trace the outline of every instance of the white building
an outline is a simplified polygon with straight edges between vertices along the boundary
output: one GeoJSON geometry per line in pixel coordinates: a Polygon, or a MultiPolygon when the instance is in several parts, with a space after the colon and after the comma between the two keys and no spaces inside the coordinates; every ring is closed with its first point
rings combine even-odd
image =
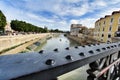
{"type": "Polygon", "coordinates": [[[5,33],[9,35],[14,31],[12,30],[9,22],[7,22],[7,23],[4,29],[5,29],[5,33]]]}
{"type": "Polygon", "coordinates": [[[71,24],[70,33],[70,35],[77,36],[80,34],[82,34],[86,33],[86,29],[88,29],[84,26],[81,25],[83,24],[71,24]]]}

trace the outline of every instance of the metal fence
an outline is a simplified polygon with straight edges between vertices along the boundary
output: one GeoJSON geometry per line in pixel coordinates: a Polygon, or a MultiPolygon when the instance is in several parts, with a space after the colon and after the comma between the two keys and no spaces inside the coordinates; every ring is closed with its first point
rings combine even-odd
{"type": "Polygon", "coordinates": [[[26,53],[9,55],[0,56],[0,80],[11,80],[9,79],[16,80],[57,80],[57,77],[72,70],[76,69],[86,64],[89,64],[91,69],[87,70],[88,74],[89,74],[88,79],[89,80],[114,80],[119,77],[118,75],[119,73],[119,63],[120,61],[119,56],[120,46],[120,42],[116,42],[118,43],[112,43],[106,44],[108,43],[96,44],[82,46],[68,47],[61,51],[58,49],[57,48],[52,51],[47,50],[47,51],[42,50],[39,52],[26,53]],[[114,69],[113,71],[115,70],[115,75],[111,74],[112,69],[114,69]],[[111,76],[114,76],[114,78],[109,77],[111,76]],[[113,66],[118,66],[113,68],[112,68],[113,66]],[[116,74],[117,76],[115,79],[116,74]],[[116,69],[117,67],[117,70],[116,69]],[[116,72],[117,71],[117,74],[116,72]]]}

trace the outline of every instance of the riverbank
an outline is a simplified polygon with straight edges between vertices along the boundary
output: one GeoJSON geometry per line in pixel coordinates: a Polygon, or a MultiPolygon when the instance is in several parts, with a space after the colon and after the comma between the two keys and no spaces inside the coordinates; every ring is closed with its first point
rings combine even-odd
{"type": "Polygon", "coordinates": [[[23,35],[17,36],[5,36],[0,38],[0,48],[1,52],[10,48],[11,48],[11,50],[1,53],[3,54],[12,54],[17,53],[21,51],[24,51],[25,48],[30,45],[34,43],[40,39],[41,39],[51,34],[49,33],[45,33],[43,34],[39,34],[25,35],[21,36],[23,35]],[[16,47],[14,48],[12,50],[12,47],[16,47]],[[6,44],[6,48],[5,46],[6,44]]]}
{"type": "MultiPolygon", "coordinates": [[[[59,35],[53,34],[55,35],[51,38],[47,40],[45,44],[44,44],[40,46],[43,46],[38,49],[40,52],[40,48],[41,49],[45,51],[47,50],[48,51],[52,51],[57,48],[59,50],[57,51],[63,52],[65,48],[70,47],[80,46],[78,43],[70,39],[65,36],[63,35],[65,34],[59,34],[61,35],[57,34],[59,35]]],[[[86,80],[88,75],[87,76],[86,70],[90,67],[88,65],[83,67],[82,67],[76,70],[71,71],[73,72],[67,73],[58,77],[58,80],[86,80]]],[[[52,53],[51,54],[52,56],[52,53]]]]}
{"type": "Polygon", "coordinates": [[[82,36],[80,37],[74,36],[67,34],[67,37],[73,40],[82,45],[93,44],[97,43],[99,42],[87,36],[82,36]]]}
{"type": "Polygon", "coordinates": [[[40,39],[27,47],[26,48],[23,52],[26,52],[37,51],[37,52],[40,51],[40,50],[45,43],[46,43],[48,39],[52,38],[52,34],[50,35],[49,35],[40,39]]]}
{"type": "Polygon", "coordinates": [[[39,40],[31,45],[27,47],[25,51],[29,52],[34,51],[35,51],[39,52],[42,48],[47,42],[49,39],[54,38],[60,35],[59,33],[54,33],[52,34],[47,36],[39,40]]]}

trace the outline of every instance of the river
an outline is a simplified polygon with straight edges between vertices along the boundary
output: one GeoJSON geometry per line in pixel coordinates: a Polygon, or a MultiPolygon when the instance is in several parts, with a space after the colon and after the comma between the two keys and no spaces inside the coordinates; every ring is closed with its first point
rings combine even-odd
{"type": "MultiPolygon", "coordinates": [[[[53,49],[58,48],[60,50],[62,50],[66,48],[67,47],[79,46],[81,44],[78,44],[78,43],[74,41],[69,39],[63,35],[59,35],[59,36],[54,37],[46,41],[44,45],[43,45],[41,49],[46,50],[55,50],[53,49]]],[[[87,65],[85,66],[84,66],[80,68],[77,69],[65,74],[58,77],[58,80],[88,80],[86,79],[88,75],[87,76],[86,70],[88,67],[88,65],[87,65]]]]}

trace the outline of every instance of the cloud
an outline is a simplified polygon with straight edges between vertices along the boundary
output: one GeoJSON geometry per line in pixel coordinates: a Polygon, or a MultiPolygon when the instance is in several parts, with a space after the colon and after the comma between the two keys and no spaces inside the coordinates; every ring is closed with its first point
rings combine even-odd
{"type": "Polygon", "coordinates": [[[81,0],[66,0],[66,2],[72,3],[76,3],[80,1],[83,1],[81,0]]]}
{"type": "Polygon", "coordinates": [[[27,13],[27,16],[32,19],[37,21],[44,22],[49,22],[50,23],[51,22],[52,23],[56,21],[52,20],[51,20],[41,16],[36,15],[31,13],[27,13]]]}
{"type": "Polygon", "coordinates": [[[79,20],[71,20],[70,23],[73,24],[81,24],[79,22],[81,21],[79,20]]]}
{"type": "Polygon", "coordinates": [[[111,5],[112,4],[120,3],[120,0],[108,0],[110,1],[106,0],[104,1],[108,2],[106,3],[111,5]]]}
{"type": "Polygon", "coordinates": [[[14,19],[22,20],[28,22],[29,22],[35,25],[42,26],[48,26],[50,29],[53,28],[55,29],[56,28],[64,30],[69,30],[70,24],[73,23],[77,23],[82,24],[88,27],[94,27],[94,22],[101,17],[103,17],[110,14],[114,11],[116,10],[120,10],[119,5],[120,7],[120,1],[118,0],[83,0],[49,0],[34,0],[36,1],[30,0],[12,0],[14,1],[6,0],[0,0],[0,4],[1,6],[0,8],[3,12],[7,18],[8,21],[10,21],[14,19]]]}
{"type": "Polygon", "coordinates": [[[76,20],[72,20],[71,19],[70,24],[82,24],[82,25],[87,27],[90,28],[94,28],[94,22],[97,20],[93,18],[85,18],[83,19],[76,20]]]}
{"type": "Polygon", "coordinates": [[[120,10],[120,8],[113,7],[115,8],[108,8],[102,11],[98,14],[94,15],[96,16],[96,19],[98,19],[102,17],[105,17],[105,15],[111,15],[113,11],[117,11],[120,10]]]}
{"type": "Polygon", "coordinates": [[[94,2],[90,3],[90,6],[94,9],[103,7],[107,6],[107,3],[105,1],[99,0],[95,0],[94,2]]]}

